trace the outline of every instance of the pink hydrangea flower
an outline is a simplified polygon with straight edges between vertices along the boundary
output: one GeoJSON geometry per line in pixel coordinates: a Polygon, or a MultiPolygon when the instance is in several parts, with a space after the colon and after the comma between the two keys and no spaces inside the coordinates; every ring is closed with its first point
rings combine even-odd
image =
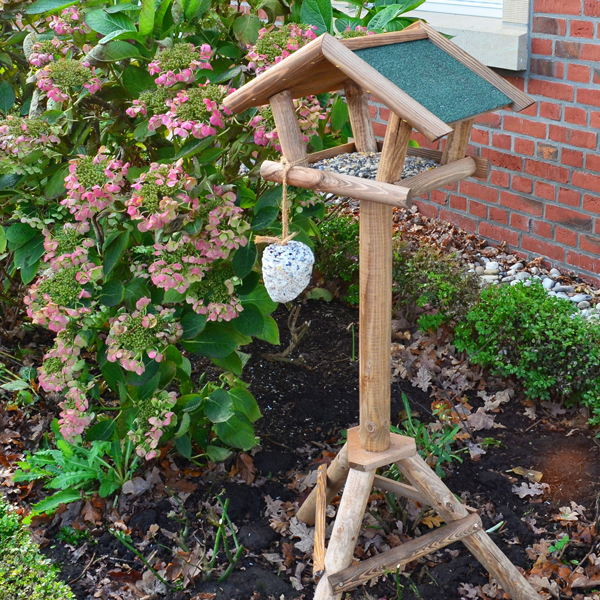
{"type": "Polygon", "coordinates": [[[209,62],[213,53],[212,49],[209,44],[204,44],[198,49],[192,44],[181,43],[175,45],[171,48],[163,50],[148,66],[148,70],[151,75],[158,75],[154,82],[160,86],[170,87],[179,83],[193,83],[195,79],[195,71],[202,69],[212,69],[209,62]]]}

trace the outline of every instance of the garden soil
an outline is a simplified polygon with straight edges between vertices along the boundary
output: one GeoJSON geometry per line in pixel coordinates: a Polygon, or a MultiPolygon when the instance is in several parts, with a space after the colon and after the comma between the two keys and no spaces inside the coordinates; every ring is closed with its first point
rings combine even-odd
{"type": "MultiPolygon", "coordinates": [[[[358,424],[358,311],[338,303],[309,300],[302,305],[297,325],[310,321],[309,332],[285,361],[273,360],[274,347],[258,341],[243,350],[252,354],[243,374],[258,402],[264,417],[256,423],[261,446],[255,451],[232,457],[223,467],[196,468],[179,459],[164,456],[146,478],[146,493],[122,494],[114,506],[97,498],[65,507],[54,518],[34,520],[34,531],[44,545],[43,551],[59,566],[61,578],[70,583],[78,598],[153,598],[209,600],[299,600],[312,598],[314,587],[309,550],[304,550],[302,532],[296,537],[289,535],[294,502],[301,502],[309,491],[310,473],[336,454],[345,428],[358,424]],[[246,551],[231,575],[221,583],[191,572],[191,581],[184,591],[167,591],[148,571],[138,558],[109,532],[107,527],[126,530],[146,557],[152,557],[167,580],[178,564],[180,570],[203,561],[201,550],[211,549],[218,517],[216,495],[229,500],[228,514],[246,551]],[[89,530],[88,540],[78,544],[57,540],[57,534],[66,525],[89,530]],[[175,561],[172,548],[187,547],[175,561]]],[[[526,571],[539,567],[539,547],[569,534],[571,542],[561,558],[564,562],[580,560],[594,550],[596,541],[597,497],[600,490],[600,448],[584,418],[575,411],[538,406],[533,420],[524,413],[531,409],[517,389],[515,397],[494,416],[497,427],[486,432],[486,453],[474,461],[464,452],[461,462],[446,463],[445,483],[462,499],[479,510],[486,528],[497,526],[491,537],[516,565],[526,571]],[[513,470],[519,467],[541,472],[546,493],[521,497],[512,489],[526,481],[513,470]],[[567,522],[555,516],[568,507],[567,522]]],[[[408,565],[405,574],[390,574],[374,584],[347,594],[344,598],[373,599],[431,600],[494,597],[488,574],[459,543],[408,565]]],[[[356,556],[362,559],[429,529],[422,521],[412,532],[409,519],[399,530],[399,517],[379,494],[372,495],[366,533],[360,538],[356,556]]],[[[401,395],[406,394],[414,417],[426,422],[432,420],[430,396],[403,380],[392,384],[392,422],[400,423],[404,407],[401,395]]],[[[282,305],[275,314],[281,330],[281,350],[289,344],[288,310],[282,305]]],[[[219,376],[209,363],[194,362],[196,376],[206,369],[210,378],[219,376]]],[[[217,576],[225,567],[227,559],[221,550],[215,566],[217,576]]],[[[36,483],[27,501],[37,501],[43,492],[36,483]]],[[[575,595],[585,590],[569,589],[569,595],[575,595]]],[[[480,399],[468,400],[476,407],[480,399]]]]}

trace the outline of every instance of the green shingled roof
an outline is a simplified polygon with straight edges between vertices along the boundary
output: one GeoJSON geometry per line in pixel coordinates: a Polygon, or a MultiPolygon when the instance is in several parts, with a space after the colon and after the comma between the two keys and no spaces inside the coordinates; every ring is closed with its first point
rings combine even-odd
{"type": "Polygon", "coordinates": [[[390,45],[355,50],[357,55],[418,102],[446,123],[450,123],[505,106],[513,102],[509,97],[428,40],[418,40],[390,45]]]}

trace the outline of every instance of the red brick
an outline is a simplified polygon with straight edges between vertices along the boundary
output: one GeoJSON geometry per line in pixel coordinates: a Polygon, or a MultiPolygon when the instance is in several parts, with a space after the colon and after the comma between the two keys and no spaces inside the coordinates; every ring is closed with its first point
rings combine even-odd
{"type": "Polygon", "coordinates": [[[595,111],[591,111],[593,112],[590,112],[590,127],[597,129],[600,129],[600,112],[595,111]]]}
{"type": "Polygon", "coordinates": [[[517,192],[531,193],[533,188],[533,181],[527,178],[514,175],[512,179],[512,189],[517,192]]]}
{"type": "Polygon", "coordinates": [[[600,260],[595,259],[587,255],[580,254],[570,250],[567,254],[566,261],[569,264],[577,267],[583,269],[596,273],[600,267],[600,260]]]}
{"type": "Polygon", "coordinates": [[[532,58],[530,61],[530,69],[531,73],[538,75],[560,79],[562,79],[564,75],[564,63],[558,62],[554,59],[544,59],[532,58]]]}
{"type": "Polygon", "coordinates": [[[482,236],[500,242],[506,242],[510,245],[517,246],[519,238],[518,234],[514,231],[507,229],[498,226],[484,221],[480,223],[478,233],[482,236]]]}
{"type": "Polygon", "coordinates": [[[530,79],[528,85],[528,92],[531,94],[535,94],[560,100],[572,102],[574,97],[574,86],[545,80],[530,79]]]}
{"type": "Polygon", "coordinates": [[[586,169],[595,171],[600,173],[600,156],[596,154],[586,154],[586,169]]]}
{"type": "Polygon", "coordinates": [[[540,117],[556,120],[561,120],[561,112],[562,108],[561,105],[543,101],[538,103],[539,105],[539,111],[540,117]]]}
{"type": "Polygon", "coordinates": [[[510,154],[491,150],[487,148],[482,148],[482,157],[487,158],[495,165],[499,167],[517,171],[521,171],[522,169],[523,159],[517,156],[510,154]]]}
{"type": "Polygon", "coordinates": [[[510,226],[524,231],[529,231],[530,218],[516,213],[511,213],[510,222],[510,226]]]}
{"type": "Polygon", "coordinates": [[[518,113],[522,116],[538,117],[537,116],[537,103],[534,103],[522,110],[518,113]]]}
{"type": "Polygon", "coordinates": [[[460,191],[462,194],[492,203],[498,203],[498,190],[495,189],[487,185],[483,185],[472,181],[462,180],[459,185],[460,191]]]}
{"type": "Polygon", "coordinates": [[[588,89],[578,89],[577,94],[577,102],[581,104],[585,104],[597,106],[600,106],[600,90],[588,89]]]}
{"type": "Polygon", "coordinates": [[[513,131],[520,134],[544,139],[546,138],[546,124],[535,121],[507,115],[504,120],[504,129],[508,131],[513,131]]]}
{"type": "Polygon", "coordinates": [[[475,119],[475,125],[482,125],[493,128],[498,129],[501,125],[501,115],[496,113],[486,113],[488,114],[481,115],[475,119]]]}
{"type": "Polygon", "coordinates": [[[600,68],[596,67],[594,67],[593,74],[593,83],[596,84],[600,84],[600,68]]]}
{"type": "Polygon", "coordinates": [[[419,200],[415,200],[414,203],[417,207],[420,213],[430,218],[437,219],[438,215],[438,208],[435,206],[423,201],[419,200]]]}
{"type": "Polygon", "coordinates": [[[560,243],[574,247],[578,246],[577,245],[577,234],[571,230],[567,229],[557,226],[555,230],[555,240],[560,243]]]}
{"type": "Polygon", "coordinates": [[[527,159],[525,162],[525,172],[531,175],[544,179],[548,179],[562,183],[567,183],[569,179],[569,171],[565,168],[543,162],[527,159]]]}
{"type": "Polygon", "coordinates": [[[600,3],[596,0],[584,0],[584,14],[587,16],[596,17],[600,17],[600,3]]]}
{"type": "Polygon", "coordinates": [[[543,212],[543,203],[537,200],[530,199],[526,197],[502,191],[500,194],[500,204],[514,210],[538,217],[542,216],[543,212]]]}
{"type": "Polygon", "coordinates": [[[563,14],[570,15],[581,15],[581,0],[534,0],[534,12],[539,13],[563,14]]]}
{"type": "Polygon", "coordinates": [[[573,172],[572,185],[586,189],[596,193],[600,193],[600,176],[593,175],[588,173],[580,172],[573,172]]]}
{"type": "Polygon", "coordinates": [[[461,196],[450,195],[450,207],[457,210],[466,211],[467,209],[467,199],[461,196]]]}
{"type": "Polygon", "coordinates": [[[547,200],[554,201],[556,196],[556,189],[553,185],[540,181],[535,181],[535,188],[534,195],[547,200]]]}
{"type": "Polygon", "coordinates": [[[384,137],[385,135],[386,129],[386,125],[379,123],[374,122],[373,125],[374,132],[376,136],[380,137],[384,137]]]}
{"type": "Polygon", "coordinates": [[[483,129],[473,128],[471,135],[471,141],[476,144],[489,145],[489,132],[483,129]]]}
{"type": "Polygon", "coordinates": [[[430,197],[431,201],[441,205],[447,205],[448,193],[441,190],[435,190],[431,192],[430,197]]]}
{"type": "Polygon", "coordinates": [[[508,135],[502,134],[493,134],[492,139],[492,146],[496,148],[507,150],[511,150],[512,141],[512,137],[508,135]]]}
{"type": "Polygon", "coordinates": [[[585,194],[583,197],[583,210],[596,213],[596,214],[600,214],[600,197],[593,196],[585,194]]]}
{"type": "Polygon", "coordinates": [[[477,217],[483,218],[487,218],[487,213],[488,209],[487,205],[481,203],[471,199],[469,202],[469,213],[477,217]]]}
{"type": "Polygon", "coordinates": [[[533,156],[535,152],[535,142],[526,139],[520,138],[515,138],[514,147],[515,152],[522,154],[525,154],[529,156],[533,156]]]}
{"type": "MultiPolygon", "coordinates": [[[[583,65],[569,64],[568,66],[567,77],[569,81],[581,82],[585,83],[589,83],[591,79],[591,68],[583,65]]],[[[562,75],[559,75],[558,78],[562,78],[562,75]]]]}
{"type": "Polygon", "coordinates": [[[492,221],[502,224],[507,225],[508,223],[508,211],[495,207],[489,207],[489,216],[488,218],[492,221]]]}
{"type": "Polygon", "coordinates": [[[449,222],[458,226],[468,231],[475,232],[477,229],[477,221],[468,217],[454,213],[448,210],[440,210],[440,220],[449,222]]]}
{"type": "Polygon", "coordinates": [[[496,170],[492,170],[490,177],[490,183],[497,186],[506,188],[510,187],[510,175],[504,172],[496,170]]]}
{"type": "Polygon", "coordinates": [[[378,110],[377,106],[373,105],[374,104],[369,104],[369,111],[372,118],[377,118],[377,110],[378,110]]]}
{"type": "Polygon", "coordinates": [[[558,195],[558,202],[564,204],[575,207],[579,207],[581,198],[581,192],[560,187],[558,195]]]}
{"type": "Polygon", "coordinates": [[[531,41],[531,53],[534,54],[549,56],[552,56],[553,52],[553,41],[548,39],[533,38],[531,41]]]}
{"type": "Polygon", "coordinates": [[[523,77],[516,76],[510,75],[502,75],[503,78],[508,82],[519,89],[519,90],[524,91],[525,87],[525,81],[523,77]]]}
{"type": "Polygon", "coordinates": [[[383,107],[379,107],[379,116],[382,121],[389,121],[390,111],[388,108],[383,107]]]}
{"type": "Polygon", "coordinates": [[[537,145],[536,156],[541,159],[556,162],[558,159],[558,148],[549,144],[538,142],[537,145]]]}
{"type": "Polygon", "coordinates": [[[567,226],[582,230],[588,231],[592,231],[592,218],[580,212],[564,208],[558,205],[549,205],[546,206],[546,219],[552,221],[560,223],[567,226]]]}
{"type": "Polygon", "coordinates": [[[594,25],[591,21],[571,20],[570,27],[570,36],[577,37],[594,38],[594,25]]]}
{"type": "Polygon", "coordinates": [[[524,249],[539,255],[547,257],[553,260],[564,261],[564,249],[551,243],[531,237],[527,235],[522,235],[521,247],[524,249]]]}
{"type": "Polygon", "coordinates": [[[582,234],[580,237],[580,249],[584,251],[600,255],[600,237],[590,235],[582,234]]]}
{"type": "Polygon", "coordinates": [[[579,42],[567,41],[557,41],[555,48],[555,55],[560,58],[577,59],[581,58],[582,53],[584,44],[579,42]]]}
{"type": "Polygon", "coordinates": [[[565,121],[573,124],[585,126],[587,125],[587,112],[586,110],[574,107],[565,107],[565,121]]]}
{"type": "Polygon", "coordinates": [[[538,221],[534,221],[530,232],[541,237],[544,237],[549,239],[553,239],[553,227],[548,222],[536,220],[538,221]]]}
{"type": "Polygon", "coordinates": [[[581,148],[595,149],[597,145],[597,134],[591,132],[568,128],[563,127],[556,125],[549,125],[549,136],[552,140],[581,148]]]}
{"type": "Polygon", "coordinates": [[[553,35],[564,36],[566,32],[566,19],[559,19],[548,17],[533,16],[532,31],[535,33],[539,33],[553,35]]]}
{"type": "Polygon", "coordinates": [[[580,168],[583,166],[583,152],[567,149],[569,148],[563,148],[561,154],[561,164],[580,168]]]}
{"type": "Polygon", "coordinates": [[[593,44],[584,44],[581,53],[581,57],[580,55],[581,60],[592,61],[600,61],[600,46],[593,44]]]}

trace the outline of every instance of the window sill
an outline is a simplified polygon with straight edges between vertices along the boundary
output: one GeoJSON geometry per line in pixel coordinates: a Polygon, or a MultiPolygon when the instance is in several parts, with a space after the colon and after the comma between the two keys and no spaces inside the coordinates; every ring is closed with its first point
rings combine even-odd
{"type": "Polygon", "coordinates": [[[528,45],[528,33],[526,25],[504,23],[502,19],[460,15],[423,11],[412,11],[408,16],[423,18],[434,28],[442,33],[454,36],[452,41],[482,63],[490,67],[516,71],[521,71],[527,69],[528,45]]]}

